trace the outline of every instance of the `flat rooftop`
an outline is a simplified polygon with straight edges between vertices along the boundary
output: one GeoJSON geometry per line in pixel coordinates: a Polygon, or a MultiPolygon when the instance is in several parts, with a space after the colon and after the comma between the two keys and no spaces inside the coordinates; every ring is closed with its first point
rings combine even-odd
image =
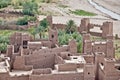
{"type": "Polygon", "coordinates": [[[74,63],[81,64],[82,62],[82,64],[86,63],[86,62],[83,56],[70,56],[70,60],[64,60],[66,64],[67,63],[74,63]]]}
{"type": "Polygon", "coordinates": [[[83,73],[83,68],[77,68],[77,70],[75,71],[64,71],[52,70],[52,74],[63,74],[76,73],[83,73]]]}
{"type": "Polygon", "coordinates": [[[5,66],[5,62],[0,62],[0,73],[6,73],[7,71],[7,67],[5,66]]]}
{"type": "Polygon", "coordinates": [[[31,71],[23,71],[15,70],[11,72],[9,72],[9,74],[11,77],[16,76],[29,75],[33,74],[32,73],[32,69],[31,71]]]}

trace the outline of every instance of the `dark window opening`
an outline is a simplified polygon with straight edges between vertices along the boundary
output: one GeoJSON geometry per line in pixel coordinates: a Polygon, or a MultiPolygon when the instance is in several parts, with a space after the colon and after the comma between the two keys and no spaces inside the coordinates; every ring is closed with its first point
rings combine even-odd
{"type": "Polygon", "coordinates": [[[118,70],[120,70],[120,66],[118,66],[114,67],[118,70]]]}
{"type": "Polygon", "coordinates": [[[101,63],[102,66],[105,64],[101,63]]]}
{"type": "Polygon", "coordinates": [[[120,70],[120,67],[118,67],[118,70],[120,70]]]}
{"type": "Polygon", "coordinates": [[[50,36],[53,38],[54,38],[54,35],[50,36]]]}
{"type": "Polygon", "coordinates": [[[28,42],[29,41],[23,41],[23,48],[27,48],[28,42]]]}
{"type": "Polygon", "coordinates": [[[100,49],[100,47],[97,48],[100,49]]]}
{"type": "Polygon", "coordinates": [[[77,59],[77,57],[72,58],[75,59],[77,59]]]}
{"type": "Polygon", "coordinates": [[[70,56],[70,54],[67,55],[70,56]]]}

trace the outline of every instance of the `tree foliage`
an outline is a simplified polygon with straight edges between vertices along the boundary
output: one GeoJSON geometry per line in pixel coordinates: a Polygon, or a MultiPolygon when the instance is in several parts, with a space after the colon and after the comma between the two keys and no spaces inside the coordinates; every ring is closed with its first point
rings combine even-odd
{"type": "Polygon", "coordinates": [[[2,36],[4,35],[0,35],[0,51],[4,51],[2,52],[6,51],[8,43],[9,43],[9,37],[6,35],[2,36]]]}
{"type": "Polygon", "coordinates": [[[28,23],[28,21],[36,21],[37,20],[36,17],[30,16],[23,16],[25,17],[21,18],[18,19],[16,24],[19,25],[27,25],[28,23]]]}
{"type": "Polygon", "coordinates": [[[41,20],[39,26],[37,28],[37,34],[38,32],[41,39],[42,37],[42,33],[45,33],[47,30],[49,25],[46,19],[46,18],[42,20],[42,22],[41,20]]]}
{"type": "Polygon", "coordinates": [[[19,18],[16,24],[19,25],[27,25],[28,23],[28,19],[26,15],[25,17],[21,18],[19,18]]]}
{"type": "Polygon", "coordinates": [[[35,27],[31,27],[33,28],[29,28],[28,31],[32,36],[33,34],[34,40],[35,38],[36,33],[37,35],[36,28],[35,27]]]}
{"type": "Polygon", "coordinates": [[[0,0],[0,8],[2,8],[7,7],[10,3],[11,0],[0,0]]]}
{"type": "Polygon", "coordinates": [[[75,22],[73,20],[69,20],[67,23],[66,29],[65,29],[67,33],[72,33],[76,31],[77,30],[76,27],[77,29],[75,22]]]}
{"type": "Polygon", "coordinates": [[[33,15],[37,13],[38,13],[38,4],[32,0],[33,1],[25,1],[23,4],[23,13],[26,15],[33,15]]]}
{"type": "Polygon", "coordinates": [[[77,51],[80,53],[82,50],[82,39],[81,35],[77,32],[74,32],[70,34],[69,33],[65,33],[67,32],[63,30],[59,30],[58,36],[59,44],[62,45],[67,45],[68,44],[70,39],[75,39],[77,43],[77,51]]]}

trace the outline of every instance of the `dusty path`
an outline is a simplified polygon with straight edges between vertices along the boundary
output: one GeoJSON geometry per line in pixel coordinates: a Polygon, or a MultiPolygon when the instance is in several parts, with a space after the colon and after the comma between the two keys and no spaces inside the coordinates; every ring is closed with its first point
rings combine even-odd
{"type": "Polygon", "coordinates": [[[110,10],[119,14],[120,14],[120,0],[93,0],[93,1],[106,8],[110,10]]]}

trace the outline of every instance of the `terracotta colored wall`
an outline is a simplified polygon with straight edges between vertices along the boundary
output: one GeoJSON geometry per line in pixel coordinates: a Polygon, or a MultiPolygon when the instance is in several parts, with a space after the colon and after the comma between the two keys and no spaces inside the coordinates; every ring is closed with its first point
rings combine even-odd
{"type": "Polygon", "coordinates": [[[15,77],[11,77],[7,80],[29,80],[29,76],[13,76],[15,77]]]}
{"type": "Polygon", "coordinates": [[[89,55],[90,54],[86,55],[83,55],[84,59],[85,59],[86,63],[94,63],[94,55],[93,54],[89,55]]]}
{"type": "Polygon", "coordinates": [[[59,64],[58,67],[58,71],[76,71],[77,67],[77,65],[76,64],[72,64],[68,63],[70,64],[67,63],[65,64],[59,64]]]}
{"type": "Polygon", "coordinates": [[[24,56],[16,56],[15,61],[13,65],[13,66],[15,70],[24,69],[25,67],[25,61],[24,56]]]}
{"type": "Polygon", "coordinates": [[[29,55],[25,57],[26,61],[25,59],[26,63],[24,64],[29,65],[33,65],[33,67],[34,69],[39,68],[54,68],[55,60],[55,55],[53,54],[45,53],[41,54],[43,53],[39,54],[34,55],[36,54],[29,55]]]}
{"type": "Polygon", "coordinates": [[[95,46],[93,46],[93,50],[94,54],[96,52],[102,52],[106,53],[107,48],[106,50],[106,44],[95,44],[95,46]]]}
{"type": "Polygon", "coordinates": [[[84,80],[83,77],[83,73],[72,73],[66,74],[62,73],[64,74],[55,74],[51,75],[53,74],[45,75],[32,75],[30,76],[30,80],[84,80]]]}
{"type": "Polygon", "coordinates": [[[64,24],[53,24],[53,28],[61,29],[65,29],[66,27],[66,25],[64,24]]]}
{"type": "Polygon", "coordinates": [[[0,80],[9,80],[8,77],[9,79],[9,74],[7,73],[0,73],[0,80]]]}
{"type": "Polygon", "coordinates": [[[104,73],[102,69],[100,67],[98,70],[99,74],[98,72],[99,76],[98,74],[98,80],[105,80],[104,77],[105,74],[104,73]]]}

